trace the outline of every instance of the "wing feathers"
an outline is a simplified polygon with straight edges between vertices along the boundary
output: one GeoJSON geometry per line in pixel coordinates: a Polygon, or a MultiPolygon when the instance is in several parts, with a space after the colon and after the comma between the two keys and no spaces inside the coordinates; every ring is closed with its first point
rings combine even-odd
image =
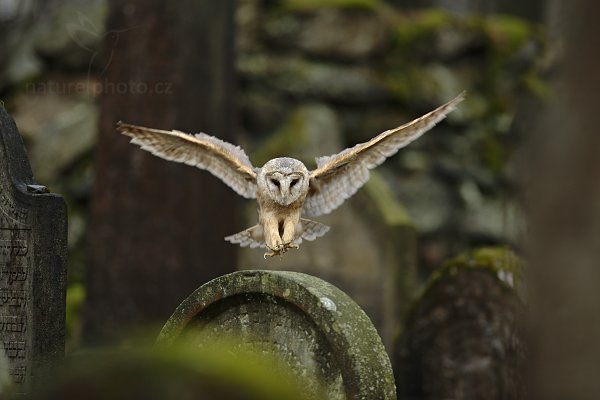
{"type": "Polygon", "coordinates": [[[119,121],[118,129],[122,134],[132,137],[131,142],[138,145],[143,149],[157,156],[167,160],[183,163],[206,170],[219,178],[239,194],[247,198],[256,198],[256,172],[245,152],[239,147],[203,133],[192,135],[177,131],[167,131],[126,124],[119,121]]]}
{"type": "Polygon", "coordinates": [[[326,234],[330,229],[330,227],[319,222],[303,218],[301,218],[300,221],[302,226],[302,230],[300,238],[305,240],[312,241],[326,234]]]}
{"type": "Polygon", "coordinates": [[[253,248],[260,247],[264,248],[267,246],[264,242],[263,229],[260,225],[256,225],[245,230],[235,234],[223,238],[233,244],[238,244],[242,247],[248,247],[253,248]]]}
{"type": "Polygon", "coordinates": [[[454,99],[421,117],[399,127],[385,131],[369,141],[344,150],[336,154],[317,158],[317,169],[311,172],[311,176],[317,178],[328,173],[333,169],[349,162],[360,159],[361,162],[366,162],[365,166],[369,168],[373,168],[381,164],[387,158],[395,154],[400,148],[404,147],[432,128],[439,122],[445,118],[465,97],[465,91],[454,99]]]}
{"type": "Polygon", "coordinates": [[[465,97],[465,91],[454,99],[423,116],[397,128],[385,131],[369,141],[344,150],[337,154],[316,158],[317,168],[311,172],[312,190],[306,198],[304,206],[304,213],[308,216],[317,216],[328,213],[335,209],[367,182],[369,178],[369,171],[382,163],[388,158],[432,128],[454,110],[465,97]]]}

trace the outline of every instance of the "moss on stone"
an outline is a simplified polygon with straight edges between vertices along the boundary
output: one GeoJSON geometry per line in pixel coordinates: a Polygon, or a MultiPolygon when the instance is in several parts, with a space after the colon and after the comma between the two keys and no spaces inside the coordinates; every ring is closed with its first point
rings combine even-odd
{"type": "Polygon", "coordinates": [[[260,351],[270,348],[269,355],[280,359],[299,376],[314,380],[310,370],[318,377],[305,391],[315,393],[310,386],[325,389],[326,396],[317,398],[338,399],[395,399],[395,388],[390,361],[375,328],[363,310],[349,297],[339,289],[318,278],[297,272],[249,270],[237,272],[219,277],[203,285],[182,302],[164,326],[157,341],[160,345],[171,346],[189,342],[201,345],[207,338],[224,336],[227,332],[245,343],[251,352],[255,346],[254,339],[268,347],[259,347],[260,351]],[[219,319],[219,315],[225,315],[225,319],[219,319]],[[261,314],[269,317],[258,318],[261,314]],[[233,320],[229,312],[236,316],[233,320]]]}
{"type": "Polygon", "coordinates": [[[424,39],[428,38],[436,32],[446,27],[453,25],[454,17],[446,11],[438,9],[429,9],[406,16],[399,16],[394,27],[393,40],[394,44],[401,48],[412,47],[416,43],[424,39]]]}
{"type": "Polygon", "coordinates": [[[482,20],[482,29],[487,35],[496,50],[511,54],[518,50],[526,41],[536,36],[535,31],[531,24],[524,20],[516,17],[500,15],[486,18],[482,20]]]}
{"type": "Polygon", "coordinates": [[[380,74],[380,80],[382,84],[393,98],[398,101],[403,102],[409,101],[415,93],[419,93],[417,89],[418,83],[422,81],[422,78],[418,70],[411,68],[397,68],[399,69],[386,70],[380,74]]]}
{"type": "MultiPolygon", "coordinates": [[[[395,98],[404,99],[411,97],[427,88],[427,75],[422,69],[424,63],[430,63],[438,57],[444,57],[444,50],[438,49],[440,32],[448,31],[464,37],[465,46],[469,46],[469,38],[478,38],[473,39],[485,58],[484,69],[480,75],[480,82],[474,82],[466,89],[489,92],[495,92],[507,71],[506,67],[511,63],[518,62],[520,52],[529,43],[541,44],[543,36],[537,26],[522,19],[515,17],[500,15],[485,17],[476,16],[460,17],[439,9],[429,9],[408,14],[396,13],[388,19],[392,25],[392,49],[387,58],[387,64],[382,75],[387,75],[382,81],[395,98]],[[440,50],[442,54],[434,54],[440,50]]],[[[522,68],[527,80],[515,81],[535,94],[545,95],[543,82],[535,71],[535,64],[524,59],[522,68]]]]}
{"type": "Polygon", "coordinates": [[[550,99],[551,95],[551,90],[547,82],[538,74],[532,71],[523,76],[522,82],[525,87],[529,92],[542,99],[550,99]]]}
{"type": "MultiPolygon", "coordinates": [[[[431,274],[420,294],[411,303],[407,310],[405,319],[409,324],[414,318],[418,308],[434,289],[444,278],[454,276],[466,271],[481,271],[489,273],[496,278],[502,287],[509,291],[516,293],[520,300],[524,301],[522,280],[525,262],[511,250],[506,247],[483,247],[473,250],[467,251],[459,255],[444,262],[443,265],[431,274]]],[[[401,337],[404,333],[404,329],[397,331],[396,338],[401,337]]]]}
{"type": "Polygon", "coordinates": [[[340,131],[335,111],[326,105],[318,103],[302,105],[291,111],[283,125],[275,133],[268,137],[253,158],[260,165],[275,157],[293,157],[305,163],[310,170],[315,165],[314,158],[320,155],[336,153],[341,150],[340,137],[340,131]]]}
{"type": "MultiPolygon", "coordinates": [[[[307,122],[307,114],[300,109],[293,113],[285,124],[276,132],[272,135],[260,146],[260,150],[253,154],[253,160],[255,160],[257,165],[262,165],[271,159],[276,157],[289,156],[293,157],[296,149],[306,146],[306,137],[302,134],[303,127],[307,122]]],[[[300,160],[305,162],[308,160],[300,160]]]]}
{"type": "MultiPolygon", "coordinates": [[[[401,103],[422,102],[423,99],[428,100],[436,99],[440,92],[439,80],[434,76],[435,72],[432,69],[422,65],[413,65],[409,64],[393,70],[388,70],[380,75],[380,80],[393,99],[401,103]]],[[[437,103],[437,99],[432,102],[437,103]]]]}
{"type": "Polygon", "coordinates": [[[365,185],[364,189],[369,198],[384,222],[388,226],[401,226],[405,225],[412,226],[412,221],[405,207],[398,201],[381,175],[376,171],[371,171],[369,180],[365,185]]]}
{"type": "Polygon", "coordinates": [[[500,173],[506,164],[509,157],[509,152],[505,145],[502,144],[497,136],[492,134],[487,134],[482,137],[481,146],[481,153],[484,163],[488,168],[488,169],[494,173],[500,173]]]}
{"type": "MultiPolygon", "coordinates": [[[[420,294],[416,298],[408,308],[406,321],[412,320],[418,307],[442,279],[451,276],[455,276],[466,271],[484,271],[494,276],[505,289],[514,292],[523,300],[522,285],[522,280],[524,265],[523,260],[507,247],[483,247],[478,249],[473,250],[463,253],[458,256],[444,262],[442,266],[432,273],[420,294]]],[[[402,331],[398,331],[398,337],[402,336],[402,331]]]]}
{"type": "Polygon", "coordinates": [[[521,286],[524,263],[513,251],[505,247],[484,247],[475,250],[469,251],[447,261],[437,270],[433,273],[427,283],[424,295],[443,277],[455,275],[467,270],[480,270],[487,271],[497,277],[507,289],[519,291],[521,286]]]}

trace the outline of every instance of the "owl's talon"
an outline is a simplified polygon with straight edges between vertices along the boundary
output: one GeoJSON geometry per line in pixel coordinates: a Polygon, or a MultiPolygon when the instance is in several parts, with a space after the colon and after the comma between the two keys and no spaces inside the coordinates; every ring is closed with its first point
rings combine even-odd
{"type": "Polygon", "coordinates": [[[273,246],[267,246],[270,251],[278,253],[284,248],[284,244],[279,240],[275,240],[273,244],[273,246]]]}
{"type": "Polygon", "coordinates": [[[278,243],[276,242],[274,246],[275,247],[272,247],[268,245],[267,246],[268,251],[263,255],[264,259],[268,257],[273,257],[277,255],[281,255],[286,252],[285,251],[285,247],[282,243],[278,243]]]}
{"type": "Polygon", "coordinates": [[[290,249],[298,249],[300,245],[293,243],[288,243],[286,244],[278,244],[273,248],[268,246],[266,247],[270,250],[264,254],[263,256],[265,260],[267,257],[282,256],[290,249]]]}
{"type": "Polygon", "coordinates": [[[272,250],[268,252],[265,252],[262,258],[267,259],[267,257],[272,257],[280,253],[277,252],[272,250]]]}

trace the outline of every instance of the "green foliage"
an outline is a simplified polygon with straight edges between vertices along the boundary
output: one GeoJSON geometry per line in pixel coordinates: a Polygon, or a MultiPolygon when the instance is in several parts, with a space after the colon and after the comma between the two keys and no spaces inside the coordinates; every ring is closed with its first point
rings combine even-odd
{"type": "Polygon", "coordinates": [[[72,283],[67,287],[66,306],[66,324],[67,350],[75,346],[78,340],[82,322],[83,312],[85,297],[85,289],[83,283],[72,283]]]}
{"type": "Polygon", "coordinates": [[[335,8],[361,10],[374,10],[380,4],[380,0],[284,0],[282,6],[283,10],[294,12],[308,12],[323,8],[335,8]]]}
{"type": "Polygon", "coordinates": [[[218,399],[277,400],[281,399],[300,400],[306,399],[303,383],[293,376],[283,363],[246,348],[243,343],[233,338],[224,338],[198,348],[183,344],[166,347],[156,347],[148,349],[121,349],[83,353],[68,359],[66,365],[44,382],[35,388],[32,398],[40,400],[85,398],[90,400],[111,399],[117,400],[134,399],[218,399]]]}

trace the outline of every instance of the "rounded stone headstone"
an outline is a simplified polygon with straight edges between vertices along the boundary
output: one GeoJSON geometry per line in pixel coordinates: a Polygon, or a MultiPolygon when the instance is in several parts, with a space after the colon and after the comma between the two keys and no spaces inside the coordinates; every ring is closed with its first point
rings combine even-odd
{"type": "Polygon", "coordinates": [[[309,383],[308,391],[328,399],[396,399],[395,386],[390,362],[380,338],[370,320],[358,305],[344,293],[321,279],[301,273],[263,270],[237,272],[217,278],[203,285],[182,302],[164,326],[158,338],[160,344],[171,344],[182,339],[198,338],[199,342],[229,336],[243,340],[246,345],[254,345],[262,352],[267,351],[287,364],[294,373],[309,383]]]}
{"type": "Polygon", "coordinates": [[[523,263],[513,252],[500,246],[473,250],[445,262],[443,266],[432,274],[419,300],[414,304],[402,334],[398,339],[395,356],[396,378],[399,385],[398,396],[402,400],[419,399],[524,399],[523,372],[525,357],[523,322],[525,308],[519,296],[523,263]]]}

